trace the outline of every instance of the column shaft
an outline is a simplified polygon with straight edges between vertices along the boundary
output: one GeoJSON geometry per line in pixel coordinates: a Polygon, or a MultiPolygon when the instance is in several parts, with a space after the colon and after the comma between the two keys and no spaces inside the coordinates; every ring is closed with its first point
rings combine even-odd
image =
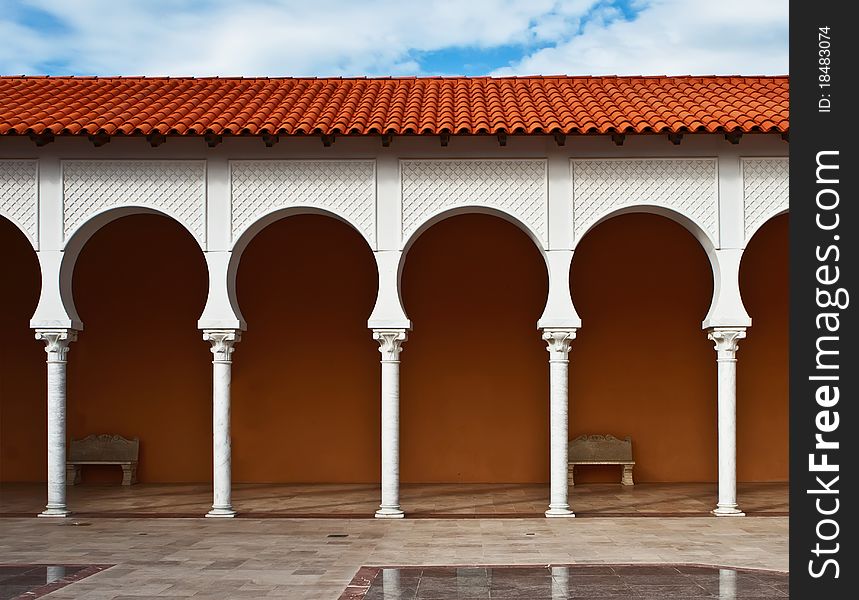
{"type": "Polygon", "coordinates": [[[47,468],[48,476],[46,509],[38,516],[47,517],[64,517],[70,514],[66,502],[66,372],[69,344],[77,339],[77,332],[73,330],[57,329],[59,330],[36,330],[36,339],[46,342],[47,364],[47,429],[48,455],[47,468]]]}
{"type": "Polygon", "coordinates": [[[717,508],[712,512],[718,516],[745,516],[738,507],[736,487],[736,354],[739,339],[745,338],[745,328],[713,328],[707,336],[714,342],[717,351],[718,377],[718,470],[719,476],[717,508]]]}
{"type": "Polygon", "coordinates": [[[576,334],[576,330],[563,330],[545,329],[542,337],[546,342],[550,357],[550,497],[549,509],[545,513],[547,517],[573,517],[568,501],[568,374],[570,345],[576,334]]]}
{"type": "Polygon", "coordinates": [[[207,513],[206,517],[233,517],[236,513],[231,504],[231,438],[230,434],[231,396],[231,356],[235,345],[240,339],[240,332],[232,330],[208,331],[204,332],[204,339],[212,343],[213,364],[213,508],[207,513]]]}
{"type": "Polygon", "coordinates": [[[406,330],[374,330],[374,338],[380,343],[382,380],[381,401],[381,452],[381,505],[374,515],[378,518],[402,518],[404,514],[400,507],[399,493],[399,355],[402,349],[402,344],[406,339],[406,330]]]}

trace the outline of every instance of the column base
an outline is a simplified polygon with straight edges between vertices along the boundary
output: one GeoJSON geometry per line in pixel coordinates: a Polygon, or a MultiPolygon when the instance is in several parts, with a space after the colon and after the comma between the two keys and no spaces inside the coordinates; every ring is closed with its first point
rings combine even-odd
{"type": "Polygon", "coordinates": [[[546,512],[545,510],[545,516],[548,518],[571,518],[576,516],[572,511],[567,508],[554,508],[550,507],[546,512]]]}
{"type": "Polygon", "coordinates": [[[44,511],[43,511],[37,515],[38,517],[53,518],[60,518],[67,517],[71,515],[70,511],[64,507],[46,507],[44,511]]]}
{"type": "Polygon", "coordinates": [[[204,517],[211,518],[231,518],[236,516],[237,512],[230,507],[213,507],[204,517]]]}
{"type": "Polygon", "coordinates": [[[375,518],[394,519],[404,518],[404,512],[398,508],[382,507],[375,512],[375,518]]]}
{"type": "Polygon", "coordinates": [[[717,517],[743,517],[747,515],[739,509],[736,505],[730,505],[728,506],[718,506],[710,512],[717,517]]]}

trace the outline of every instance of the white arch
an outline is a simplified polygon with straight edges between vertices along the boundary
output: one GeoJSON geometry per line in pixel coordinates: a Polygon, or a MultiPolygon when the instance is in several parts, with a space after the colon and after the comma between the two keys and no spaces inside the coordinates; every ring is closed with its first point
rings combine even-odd
{"type": "Polygon", "coordinates": [[[0,218],[3,218],[8,221],[17,229],[21,232],[28,241],[33,249],[37,251],[38,249],[38,244],[33,232],[28,230],[24,223],[7,211],[0,208],[0,218]]]}
{"type": "Polygon", "coordinates": [[[543,313],[539,320],[538,327],[552,326],[556,327],[564,325],[578,327],[581,323],[570,298],[567,274],[559,275],[560,271],[556,266],[561,263],[544,246],[540,235],[532,229],[517,216],[501,208],[481,204],[450,207],[436,212],[424,219],[421,223],[404,242],[401,250],[396,258],[396,277],[380,278],[379,296],[373,315],[380,319],[382,314],[387,313],[408,321],[402,298],[402,275],[410,249],[422,234],[441,221],[464,214],[483,214],[498,217],[512,224],[529,237],[534,244],[543,259],[549,281],[549,289],[543,313]]]}
{"type": "Polygon", "coordinates": [[[751,320],[742,302],[739,290],[739,264],[743,249],[719,249],[715,242],[700,223],[681,211],[664,205],[638,203],[633,205],[625,205],[606,212],[587,226],[575,241],[576,248],[586,234],[600,224],[616,216],[624,214],[639,213],[654,214],[668,218],[681,225],[695,237],[706,254],[710,263],[713,280],[713,295],[708,312],[702,323],[703,328],[718,326],[747,326],[751,324],[751,320]]]}
{"type": "Polygon", "coordinates": [[[773,211],[762,218],[762,220],[757,221],[751,228],[747,230],[744,243],[744,247],[747,247],[758,231],[766,224],[777,217],[785,214],[789,214],[789,207],[784,207],[773,211]]]}
{"type": "Polygon", "coordinates": [[[639,213],[654,214],[668,218],[680,224],[694,236],[709,256],[717,247],[717,243],[708,232],[705,225],[679,208],[670,207],[663,204],[649,203],[640,203],[617,206],[602,213],[596,218],[585,225],[577,234],[574,244],[574,249],[586,234],[600,224],[614,217],[626,214],[639,213]]]}
{"type": "Polygon", "coordinates": [[[333,208],[309,204],[299,203],[286,206],[275,207],[258,215],[240,231],[234,233],[231,250],[240,255],[253,238],[264,229],[276,221],[293,216],[304,214],[314,214],[333,218],[346,224],[360,234],[372,251],[374,241],[370,237],[368,232],[364,231],[359,224],[351,220],[348,216],[333,208]]]}
{"type": "Polygon", "coordinates": [[[497,217],[511,223],[524,232],[533,242],[541,254],[545,256],[546,248],[542,240],[542,236],[528,225],[516,214],[503,208],[482,204],[463,204],[465,205],[449,206],[434,212],[424,215],[420,223],[402,242],[402,249],[404,257],[415,242],[422,234],[434,225],[449,218],[464,214],[484,214],[497,217]]]}
{"type": "Polygon", "coordinates": [[[329,217],[346,224],[360,235],[367,245],[368,250],[372,252],[371,241],[359,227],[345,216],[331,209],[317,206],[300,204],[277,208],[262,214],[246,227],[233,241],[231,250],[227,252],[207,252],[206,255],[209,266],[210,280],[208,300],[199,324],[200,329],[215,328],[235,328],[246,329],[247,325],[238,302],[237,293],[237,276],[243,252],[254,238],[264,229],[279,220],[303,214],[311,214],[329,217]]]}
{"type": "Polygon", "coordinates": [[[202,252],[199,240],[189,228],[178,218],[159,208],[137,205],[123,205],[109,208],[93,213],[72,232],[67,239],[61,252],[40,252],[39,257],[42,268],[43,288],[38,306],[31,322],[44,327],[46,323],[56,323],[56,325],[80,330],[84,326],[75,306],[72,290],[74,269],[80,253],[86,244],[98,230],[117,219],[134,214],[155,214],[167,217],[181,226],[195,241],[202,252]],[[55,281],[56,287],[47,284],[55,281]]]}

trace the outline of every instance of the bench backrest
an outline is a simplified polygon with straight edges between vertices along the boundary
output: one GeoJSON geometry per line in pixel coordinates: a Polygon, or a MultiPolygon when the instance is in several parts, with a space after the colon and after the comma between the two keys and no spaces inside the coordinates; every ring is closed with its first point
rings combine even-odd
{"type": "Polygon", "coordinates": [[[622,440],[610,435],[584,435],[569,441],[569,461],[605,461],[609,460],[626,461],[632,461],[632,447],[631,436],[622,440]]]}
{"type": "Polygon", "coordinates": [[[68,459],[69,462],[82,461],[110,461],[125,462],[138,460],[139,446],[139,438],[134,438],[130,440],[118,435],[101,434],[100,435],[93,434],[79,440],[71,440],[68,459]]]}

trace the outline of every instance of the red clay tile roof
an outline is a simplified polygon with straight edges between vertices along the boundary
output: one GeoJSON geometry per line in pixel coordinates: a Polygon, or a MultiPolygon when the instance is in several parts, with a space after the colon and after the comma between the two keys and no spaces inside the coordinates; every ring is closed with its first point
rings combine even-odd
{"type": "Polygon", "coordinates": [[[564,133],[571,134],[709,132],[787,132],[789,128],[788,77],[582,77],[548,76],[511,78],[378,78],[330,79],[78,77],[0,77],[0,134],[111,135],[151,134],[201,135],[418,134],[564,133]]]}

